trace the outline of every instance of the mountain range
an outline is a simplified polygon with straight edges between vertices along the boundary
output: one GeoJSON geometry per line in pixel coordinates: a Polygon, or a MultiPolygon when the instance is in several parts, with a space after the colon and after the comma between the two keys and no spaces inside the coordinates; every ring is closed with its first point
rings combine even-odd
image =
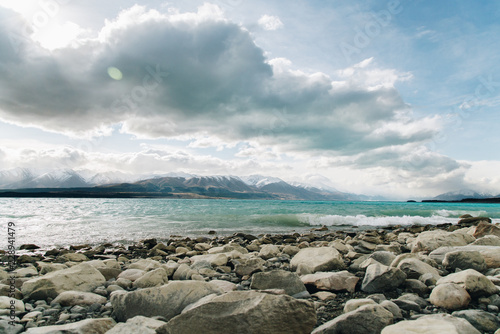
{"type": "Polygon", "coordinates": [[[17,168],[10,170],[0,171],[0,189],[8,190],[2,194],[35,194],[39,196],[90,197],[163,197],[186,198],[228,198],[299,200],[371,200],[380,198],[341,192],[322,181],[318,187],[312,185],[299,183],[291,184],[286,182],[279,178],[259,175],[241,176],[202,176],[184,173],[172,173],[157,175],[143,175],[133,176],[117,172],[94,174],[85,171],[79,172],[69,169],[61,169],[44,172],[39,172],[29,169],[17,168]]]}

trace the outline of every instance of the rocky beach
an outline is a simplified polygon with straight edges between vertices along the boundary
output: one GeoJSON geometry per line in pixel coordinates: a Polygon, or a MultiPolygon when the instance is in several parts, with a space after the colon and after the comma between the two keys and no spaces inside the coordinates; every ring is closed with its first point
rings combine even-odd
{"type": "Polygon", "coordinates": [[[457,223],[434,226],[393,226],[369,230],[329,230],[325,227],[302,233],[253,235],[240,232],[230,236],[218,236],[216,231],[206,236],[191,238],[173,235],[168,239],[148,239],[132,245],[103,244],[98,246],[76,245],[67,248],[41,249],[35,244],[20,245],[15,272],[8,272],[8,254],[3,252],[0,273],[0,333],[26,333],[33,334],[76,333],[123,334],[132,333],[171,334],[194,333],[423,333],[500,333],[500,227],[484,217],[463,216],[457,223]]]}

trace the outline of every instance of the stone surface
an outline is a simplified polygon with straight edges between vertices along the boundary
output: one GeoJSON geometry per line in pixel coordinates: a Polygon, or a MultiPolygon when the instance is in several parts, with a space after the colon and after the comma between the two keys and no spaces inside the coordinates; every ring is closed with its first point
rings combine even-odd
{"type": "Polygon", "coordinates": [[[272,289],[284,289],[286,293],[291,296],[299,294],[303,294],[307,291],[305,286],[301,280],[298,275],[292,272],[283,270],[273,270],[273,271],[254,273],[252,277],[250,288],[259,290],[272,289]]]}
{"type": "Polygon", "coordinates": [[[405,258],[396,266],[406,274],[408,279],[419,279],[423,274],[430,273],[436,281],[441,278],[437,269],[422,261],[416,258],[405,258]]]}
{"type": "Polygon", "coordinates": [[[198,255],[191,257],[191,260],[193,264],[200,261],[205,261],[209,263],[213,266],[222,266],[226,265],[228,261],[228,257],[226,254],[222,253],[216,253],[214,254],[198,255]]]}
{"type": "Polygon", "coordinates": [[[441,247],[435,250],[428,255],[439,263],[442,263],[446,254],[453,251],[478,251],[483,257],[485,261],[488,268],[500,268],[500,246],[492,246],[470,245],[460,247],[441,247]]]}
{"type": "Polygon", "coordinates": [[[333,291],[341,291],[346,290],[350,292],[354,292],[357,284],[360,278],[352,274],[347,271],[342,271],[340,272],[319,272],[312,274],[305,275],[301,277],[302,282],[307,286],[312,286],[316,289],[320,290],[333,291]]]}
{"type": "Polygon", "coordinates": [[[366,298],[362,298],[364,299],[351,299],[347,301],[344,307],[343,312],[346,313],[353,311],[364,305],[377,305],[377,303],[372,299],[366,298]]]}
{"type": "Polygon", "coordinates": [[[316,313],[312,303],[296,299],[286,295],[276,295],[261,293],[253,291],[234,291],[210,299],[198,304],[172,319],[165,325],[157,329],[158,334],[188,334],[197,333],[212,334],[233,333],[285,334],[293,333],[302,334],[310,333],[316,323],[316,313]]]}
{"type": "Polygon", "coordinates": [[[90,260],[88,258],[88,257],[81,253],[67,253],[58,257],[57,260],[61,262],[69,262],[67,261],[76,262],[82,262],[90,260]]]}
{"type": "Polygon", "coordinates": [[[51,272],[43,276],[26,281],[22,286],[21,291],[26,298],[37,299],[55,298],[61,292],[74,290],[79,291],[89,292],[96,288],[96,287],[104,284],[105,280],[104,276],[96,269],[92,266],[86,263],[81,263],[70,268],[51,272]]]}
{"type": "Polygon", "coordinates": [[[235,265],[235,273],[241,276],[252,275],[253,273],[263,271],[266,261],[258,257],[254,258],[244,259],[238,259],[235,265]]]}
{"type": "Polygon", "coordinates": [[[148,271],[159,268],[161,267],[161,263],[157,261],[149,259],[141,259],[137,261],[132,263],[128,266],[128,269],[139,269],[144,271],[148,271]]]}
{"type": "Polygon", "coordinates": [[[500,246],[500,237],[493,235],[486,235],[486,236],[479,238],[470,245],[496,246],[500,246]]]}
{"type": "Polygon", "coordinates": [[[435,315],[426,315],[421,317],[416,320],[405,320],[386,327],[382,330],[381,334],[442,334],[446,333],[453,334],[480,334],[480,332],[473,327],[470,323],[465,320],[445,314],[437,314],[435,315]]]}
{"type": "Polygon", "coordinates": [[[495,285],[484,275],[472,269],[468,269],[463,271],[446,276],[437,281],[437,285],[448,283],[454,283],[459,285],[466,289],[469,294],[473,297],[486,295],[487,296],[497,293],[499,291],[495,285]]]}
{"type": "Polygon", "coordinates": [[[24,329],[24,327],[23,326],[19,324],[12,325],[8,322],[10,321],[0,319],[0,333],[7,334],[16,334],[21,333],[24,329]]]}
{"type": "Polygon", "coordinates": [[[63,306],[85,305],[100,304],[104,304],[108,301],[106,298],[100,295],[93,293],[89,292],[75,291],[64,291],[57,296],[54,300],[55,303],[59,303],[63,306]]]}
{"type": "Polygon", "coordinates": [[[5,296],[0,296],[0,309],[9,309],[11,304],[12,299],[14,302],[16,312],[17,311],[24,312],[25,310],[25,306],[22,300],[15,299],[5,296]]]}
{"type": "Polygon", "coordinates": [[[142,316],[138,316],[128,319],[126,323],[119,323],[110,330],[105,333],[108,334],[139,334],[137,333],[146,334],[156,334],[156,329],[165,324],[165,322],[158,320],[142,316]]]}
{"type": "Polygon", "coordinates": [[[448,232],[440,230],[436,230],[434,231],[425,231],[419,234],[413,243],[412,252],[430,252],[442,246],[464,246],[474,241],[476,239],[472,236],[458,231],[452,232],[448,232]]]}
{"type": "Polygon", "coordinates": [[[127,269],[120,273],[117,278],[123,278],[129,280],[133,282],[143,276],[143,275],[147,272],[141,269],[131,268],[132,269],[127,269]]]}
{"type": "Polygon", "coordinates": [[[146,288],[158,286],[166,284],[168,281],[168,276],[166,270],[162,268],[158,268],[147,272],[142,276],[137,279],[132,283],[135,288],[146,288]]]}
{"type": "Polygon", "coordinates": [[[369,293],[373,293],[393,290],[401,285],[405,281],[406,277],[403,271],[397,268],[386,266],[379,264],[373,264],[368,266],[362,283],[361,290],[369,293]]]}
{"type": "Polygon", "coordinates": [[[478,330],[482,332],[492,332],[500,328],[500,321],[498,317],[492,314],[482,310],[471,309],[465,310],[453,312],[452,316],[461,318],[465,319],[478,330]]]}
{"type": "Polygon", "coordinates": [[[483,237],[487,235],[493,235],[499,237],[500,237],[500,227],[497,226],[493,224],[483,221],[481,221],[476,227],[473,234],[474,237],[477,238],[483,237]]]}
{"type": "Polygon", "coordinates": [[[63,325],[59,325],[49,326],[34,328],[29,328],[26,332],[26,334],[90,334],[88,333],[97,334],[104,334],[116,324],[114,320],[110,318],[101,318],[99,319],[88,319],[76,322],[63,325]]]}
{"type": "Polygon", "coordinates": [[[445,254],[442,264],[448,270],[453,272],[457,269],[465,270],[466,269],[473,269],[482,272],[486,270],[487,266],[485,260],[481,254],[477,251],[453,251],[445,254]]]}
{"type": "Polygon", "coordinates": [[[266,260],[279,255],[280,254],[280,250],[277,245],[269,244],[267,245],[263,245],[260,250],[259,253],[259,255],[261,258],[266,260]]]}
{"type": "Polygon", "coordinates": [[[393,323],[393,314],[382,306],[378,305],[364,305],[352,311],[339,316],[332,320],[325,323],[313,331],[312,334],[351,333],[378,334],[385,327],[393,323]]]}
{"type": "Polygon", "coordinates": [[[372,258],[383,265],[390,266],[392,262],[396,257],[396,255],[391,252],[385,251],[376,251],[369,256],[369,258],[372,258]]]}
{"type": "Polygon", "coordinates": [[[312,272],[325,271],[331,271],[341,269],[345,267],[341,254],[334,248],[328,247],[324,247],[312,248],[303,248],[294,256],[290,262],[291,271],[295,271],[299,265],[303,265],[308,267],[312,272]]]}
{"type": "Polygon", "coordinates": [[[430,295],[429,299],[432,304],[436,306],[442,307],[449,310],[454,310],[461,309],[467,307],[471,299],[469,294],[466,289],[459,285],[452,283],[448,283],[444,284],[441,284],[435,287],[432,291],[430,295]]]}
{"type": "Polygon", "coordinates": [[[126,293],[119,293],[111,297],[111,302],[113,306],[113,314],[116,320],[121,322],[138,315],[149,317],[157,316],[161,316],[168,320],[179,314],[188,305],[195,302],[209,294],[218,294],[223,292],[214,285],[205,282],[197,281],[172,281],[167,284],[159,287],[142,289],[126,293]]]}

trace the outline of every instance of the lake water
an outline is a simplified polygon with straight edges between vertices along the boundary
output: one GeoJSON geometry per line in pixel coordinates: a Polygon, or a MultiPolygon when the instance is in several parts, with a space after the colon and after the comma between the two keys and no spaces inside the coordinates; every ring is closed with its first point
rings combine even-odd
{"type": "Polygon", "coordinates": [[[97,244],[105,242],[115,242],[129,243],[146,238],[168,239],[172,235],[192,236],[207,235],[210,230],[216,231],[218,235],[228,235],[239,232],[256,234],[302,232],[325,225],[335,229],[346,229],[355,225],[361,228],[397,225],[457,223],[459,216],[467,213],[476,216],[486,216],[492,218],[494,222],[500,222],[500,204],[452,203],[362,202],[238,200],[149,199],[107,199],[31,198],[0,198],[0,217],[5,235],[2,248],[6,250],[7,240],[7,222],[14,222],[16,226],[16,244],[33,243],[45,248],[82,244],[97,244]]]}

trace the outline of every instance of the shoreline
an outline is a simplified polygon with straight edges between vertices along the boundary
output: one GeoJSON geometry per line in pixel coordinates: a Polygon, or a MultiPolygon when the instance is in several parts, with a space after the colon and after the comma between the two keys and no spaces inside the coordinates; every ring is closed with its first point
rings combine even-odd
{"type": "MultiPolygon", "coordinates": [[[[229,236],[211,235],[194,237],[174,236],[164,240],[152,238],[128,245],[111,244],[81,245],[49,250],[34,249],[36,245],[23,245],[18,258],[17,298],[22,304],[16,312],[15,327],[35,334],[38,327],[55,326],[61,330],[68,326],[103,326],[97,333],[118,333],[123,326],[132,326],[129,322],[142,320],[138,327],[153,328],[159,334],[182,328],[195,328],[196,322],[184,320],[189,315],[203,309],[206,315],[218,299],[230,298],[236,309],[241,308],[242,322],[252,311],[244,309],[245,300],[269,300],[268,308],[287,304],[286,310],[302,310],[283,323],[299,317],[306,326],[293,329],[298,333],[326,333],[333,328],[348,328],[355,334],[357,322],[368,316],[374,327],[367,332],[380,333],[383,328],[419,321],[438,315],[439,321],[450,321],[449,317],[468,320],[466,310],[500,324],[500,257],[484,250],[491,248],[500,254],[500,228],[485,217],[462,218],[457,224],[396,226],[373,229],[331,230],[325,227],[302,233],[271,234],[253,235],[239,232],[229,236]],[[475,271],[485,287],[479,293],[465,283],[440,283],[440,281],[471,270],[475,271]],[[203,291],[208,300],[194,300],[201,305],[179,305],[172,311],[173,295],[184,289],[189,296],[196,291],[203,291]],[[431,295],[447,286],[463,293],[465,299],[450,305],[447,298],[438,298],[431,295]],[[444,246],[451,246],[463,257],[451,264],[443,260],[451,251],[435,255],[444,246]],[[57,288],[65,270],[83,278],[81,282],[65,281],[65,288],[57,288]],[[154,302],[142,295],[147,292],[160,294],[154,302]],[[471,247],[475,250],[459,251],[461,247],[471,247]],[[149,305],[137,310],[138,302],[149,305]],[[466,256],[476,256],[473,262],[466,256]],[[73,283],[76,289],[67,289],[73,283]],[[243,298],[240,304],[234,298],[243,298]]],[[[214,314],[208,325],[229,331],[222,315],[214,314]]],[[[5,271],[0,270],[1,282],[6,285],[5,271]]],[[[273,318],[264,325],[274,329],[273,318]]],[[[0,325],[6,320],[4,311],[0,325]]],[[[264,310],[260,317],[266,318],[264,310]]]]}

